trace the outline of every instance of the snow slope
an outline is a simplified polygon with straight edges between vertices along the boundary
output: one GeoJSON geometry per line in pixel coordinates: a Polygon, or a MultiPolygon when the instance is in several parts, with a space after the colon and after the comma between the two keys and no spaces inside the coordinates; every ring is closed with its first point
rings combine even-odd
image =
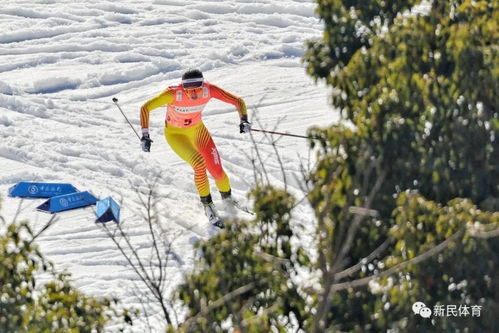
{"type": "MultiPolygon", "coordinates": [[[[168,86],[176,83],[184,70],[193,67],[202,69],[206,79],[244,98],[255,127],[304,135],[309,126],[333,123],[339,115],[328,106],[327,89],[317,86],[307,76],[300,62],[306,38],[320,37],[322,26],[315,15],[313,2],[306,0],[243,0],[205,1],[189,0],[119,1],[91,0],[87,1],[55,0],[22,1],[3,0],[0,9],[0,194],[3,200],[2,215],[12,218],[21,203],[21,216],[40,226],[50,216],[35,209],[43,200],[22,200],[7,197],[7,188],[20,181],[69,182],[102,198],[109,195],[121,202],[124,225],[140,254],[147,258],[152,247],[147,227],[138,214],[141,207],[136,192],[145,192],[148,182],[156,178],[160,196],[158,207],[168,237],[175,237],[173,250],[181,260],[168,266],[169,291],[182,281],[182,274],[191,268],[194,258],[192,246],[196,240],[218,232],[208,225],[200,206],[190,167],[174,154],[163,139],[164,108],[158,109],[151,113],[151,136],[154,141],[151,153],[142,153],[137,138],[110,99],[116,97],[135,128],[139,129],[139,109],[142,103],[168,86]]],[[[48,258],[73,275],[75,285],[89,294],[118,297],[125,305],[140,307],[141,296],[147,292],[125,260],[100,227],[94,223],[93,207],[58,214],[58,222],[40,238],[39,244],[48,258]]],[[[256,155],[250,138],[239,134],[237,113],[232,106],[213,100],[204,112],[204,120],[217,145],[236,196],[242,199],[254,184],[254,169],[248,157],[256,155]]],[[[277,143],[286,171],[286,180],[291,191],[299,198],[303,197],[299,179],[301,163],[308,163],[309,150],[305,139],[281,137],[277,143]]],[[[283,187],[283,176],[273,148],[261,134],[253,133],[271,183],[283,187]]],[[[296,208],[297,222],[310,227],[313,220],[306,204],[296,208]]],[[[153,324],[159,317],[156,308],[146,314],[153,324]]],[[[147,325],[143,319],[133,330],[139,332],[147,325]]],[[[212,185],[215,203],[219,203],[219,197],[212,185]]]]}

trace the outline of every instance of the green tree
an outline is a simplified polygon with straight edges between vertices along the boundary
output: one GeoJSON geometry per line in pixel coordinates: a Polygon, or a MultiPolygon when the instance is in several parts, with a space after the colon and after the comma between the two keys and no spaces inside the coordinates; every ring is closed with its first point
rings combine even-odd
{"type": "Polygon", "coordinates": [[[305,304],[302,291],[293,279],[298,273],[296,268],[306,266],[309,260],[300,246],[291,246],[290,242],[295,232],[290,228],[291,210],[295,203],[293,197],[283,191],[266,186],[254,189],[256,218],[251,221],[237,221],[228,224],[226,230],[212,238],[197,244],[202,255],[196,264],[196,271],[188,276],[185,283],[179,288],[177,296],[189,309],[186,321],[177,329],[171,328],[172,331],[201,332],[227,331],[227,320],[231,321],[231,326],[246,332],[270,332],[272,327],[283,333],[294,324],[303,326],[306,313],[305,304]]]}
{"type": "Polygon", "coordinates": [[[227,321],[242,331],[263,332],[301,327],[306,332],[344,331],[357,332],[388,330],[403,331],[441,330],[497,331],[496,314],[499,310],[499,230],[499,169],[499,115],[497,110],[499,81],[498,32],[498,1],[432,1],[425,7],[416,7],[421,1],[366,0],[317,0],[317,12],[325,24],[323,38],[309,42],[304,61],[311,76],[330,85],[332,104],[341,111],[342,121],[328,128],[310,129],[311,145],[317,151],[318,165],[307,178],[312,187],[308,196],[317,221],[315,244],[316,261],[300,260],[303,249],[294,246],[293,237],[299,233],[292,220],[293,206],[291,197],[284,191],[261,185],[253,191],[257,216],[253,221],[237,222],[215,237],[200,244],[202,258],[179,291],[179,298],[188,308],[186,330],[200,332],[204,330],[223,331],[227,321]],[[441,305],[481,306],[481,317],[448,316],[426,319],[412,313],[412,303],[422,301],[431,308],[441,305]],[[316,284],[292,278],[307,270],[312,282],[317,273],[320,277],[316,284]],[[285,223],[290,233],[285,238],[277,231],[285,223]],[[267,243],[265,230],[272,230],[272,242],[267,243]]]}
{"type": "MultiPolygon", "coordinates": [[[[415,5],[414,1],[318,1],[318,12],[326,26],[322,40],[310,43],[305,59],[308,72],[317,79],[325,79],[333,88],[332,103],[342,111],[343,122],[328,129],[313,129],[310,134],[320,142],[319,165],[314,175],[314,189],[309,196],[318,216],[319,266],[323,273],[323,288],[317,304],[318,312],[313,327],[318,332],[329,326],[348,331],[380,330],[388,328],[413,329],[429,323],[411,314],[411,304],[418,300],[433,304],[482,304],[490,317],[466,321],[450,317],[434,319],[433,328],[467,327],[473,330],[497,328],[491,315],[496,312],[499,295],[493,286],[498,277],[497,258],[498,238],[471,240],[469,231],[464,231],[467,221],[454,210],[455,198],[466,198],[485,209],[497,210],[499,153],[496,139],[499,133],[497,108],[498,68],[497,1],[433,1],[423,14],[404,15],[403,11],[415,5]],[[403,272],[380,281],[384,294],[373,293],[372,288],[352,289],[383,271],[377,267],[399,267],[403,272]],[[421,197],[415,203],[447,206],[443,213],[435,208],[430,215],[419,215],[423,209],[417,204],[404,208],[413,212],[399,215],[407,197],[403,191],[407,189],[417,190],[421,197]],[[348,270],[351,281],[338,285],[338,281],[346,278],[342,269],[360,262],[378,248],[386,257],[374,260],[371,271],[348,270]],[[413,271],[413,265],[397,266],[442,243],[446,245],[444,253],[423,258],[428,261],[413,271]],[[440,221],[460,221],[459,230],[463,230],[446,243],[451,225],[428,218],[438,214],[440,221]],[[375,208],[379,215],[375,217],[354,215],[349,207],[375,208]],[[414,224],[412,242],[407,243],[409,234],[396,232],[405,229],[404,224],[414,224]],[[461,283],[475,286],[464,291],[449,292],[453,285],[461,283]],[[477,251],[465,252],[471,247],[477,251]]],[[[497,213],[482,219],[485,225],[497,226],[497,213]]],[[[469,212],[477,209],[468,203],[469,212]]]]}
{"type": "Polygon", "coordinates": [[[116,319],[121,316],[130,322],[130,318],[126,309],[122,314],[113,308],[117,300],[105,298],[97,298],[83,294],[71,285],[68,273],[57,273],[53,264],[46,260],[35,244],[36,238],[53,223],[54,219],[50,220],[41,231],[35,233],[27,222],[14,222],[8,223],[0,217],[2,232],[0,232],[0,332],[48,332],[104,332],[105,325],[112,319],[116,319]],[[48,274],[51,278],[49,282],[41,284],[37,281],[40,273],[48,274]]]}

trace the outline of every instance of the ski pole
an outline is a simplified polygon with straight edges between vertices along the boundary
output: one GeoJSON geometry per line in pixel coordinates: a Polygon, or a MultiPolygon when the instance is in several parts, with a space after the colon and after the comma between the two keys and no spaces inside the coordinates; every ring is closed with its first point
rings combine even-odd
{"type": "Polygon", "coordinates": [[[297,137],[302,138],[308,139],[308,137],[306,136],[299,135],[287,133],[278,132],[265,130],[257,129],[253,129],[252,127],[251,131],[260,132],[264,133],[275,134],[285,136],[297,137]]]}
{"type": "Polygon", "coordinates": [[[115,96],[112,100],[118,108],[134,132],[139,139],[140,141],[141,139],[139,135],[129,120],[126,116],[121,108],[118,103],[118,100],[115,96]]]}

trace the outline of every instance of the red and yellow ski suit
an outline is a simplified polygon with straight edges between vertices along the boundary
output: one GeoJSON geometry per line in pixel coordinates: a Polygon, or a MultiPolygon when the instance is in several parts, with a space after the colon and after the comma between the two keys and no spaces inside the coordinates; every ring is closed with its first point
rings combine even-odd
{"type": "Polygon", "coordinates": [[[240,117],[247,116],[246,106],[243,99],[205,81],[202,87],[194,90],[184,90],[182,85],[174,86],[168,88],[160,94],[147,101],[141,108],[140,113],[141,126],[144,132],[148,132],[149,120],[149,112],[161,106],[166,105],[167,109],[165,124],[165,138],[177,155],[191,165],[194,171],[194,181],[200,196],[205,197],[210,196],[210,189],[207,177],[206,170],[212,175],[220,192],[227,192],[231,190],[229,180],[223,169],[219,154],[211,136],[202,121],[201,114],[206,105],[212,97],[233,105],[237,108],[240,117]]]}

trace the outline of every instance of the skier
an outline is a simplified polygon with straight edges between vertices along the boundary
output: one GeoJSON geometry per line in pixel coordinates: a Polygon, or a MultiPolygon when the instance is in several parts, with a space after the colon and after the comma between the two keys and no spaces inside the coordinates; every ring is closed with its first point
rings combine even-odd
{"type": "Polygon", "coordinates": [[[248,121],[246,105],[243,99],[205,81],[202,72],[196,69],[190,69],[183,74],[181,84],[169,87],[163,92],[149,100],[141,107],[140,118],[142,133],[141,143],[143,151],[149,152],[152,141],[149,134],[149,112],[165,104],[167,109],[165,124],[165,136],[166,140],[177,155],[191,165],[194,171],[194,181],[200,196],[206,216],[213,225],[223,228],[223,222],[218,215],[211,197],[209,184],[206,172],[206,168],[213,177],[223,200],[234,205],[238,203],[231,197],[231,189],[228,177],[222,167],[220,156],[210,134],[202,121],[201,116],[203,110],[210,99],[215,98],[235,106],[239,114],[240,120],[240,133],[248,133],[251,129],[251,125],[248,121]]]}

